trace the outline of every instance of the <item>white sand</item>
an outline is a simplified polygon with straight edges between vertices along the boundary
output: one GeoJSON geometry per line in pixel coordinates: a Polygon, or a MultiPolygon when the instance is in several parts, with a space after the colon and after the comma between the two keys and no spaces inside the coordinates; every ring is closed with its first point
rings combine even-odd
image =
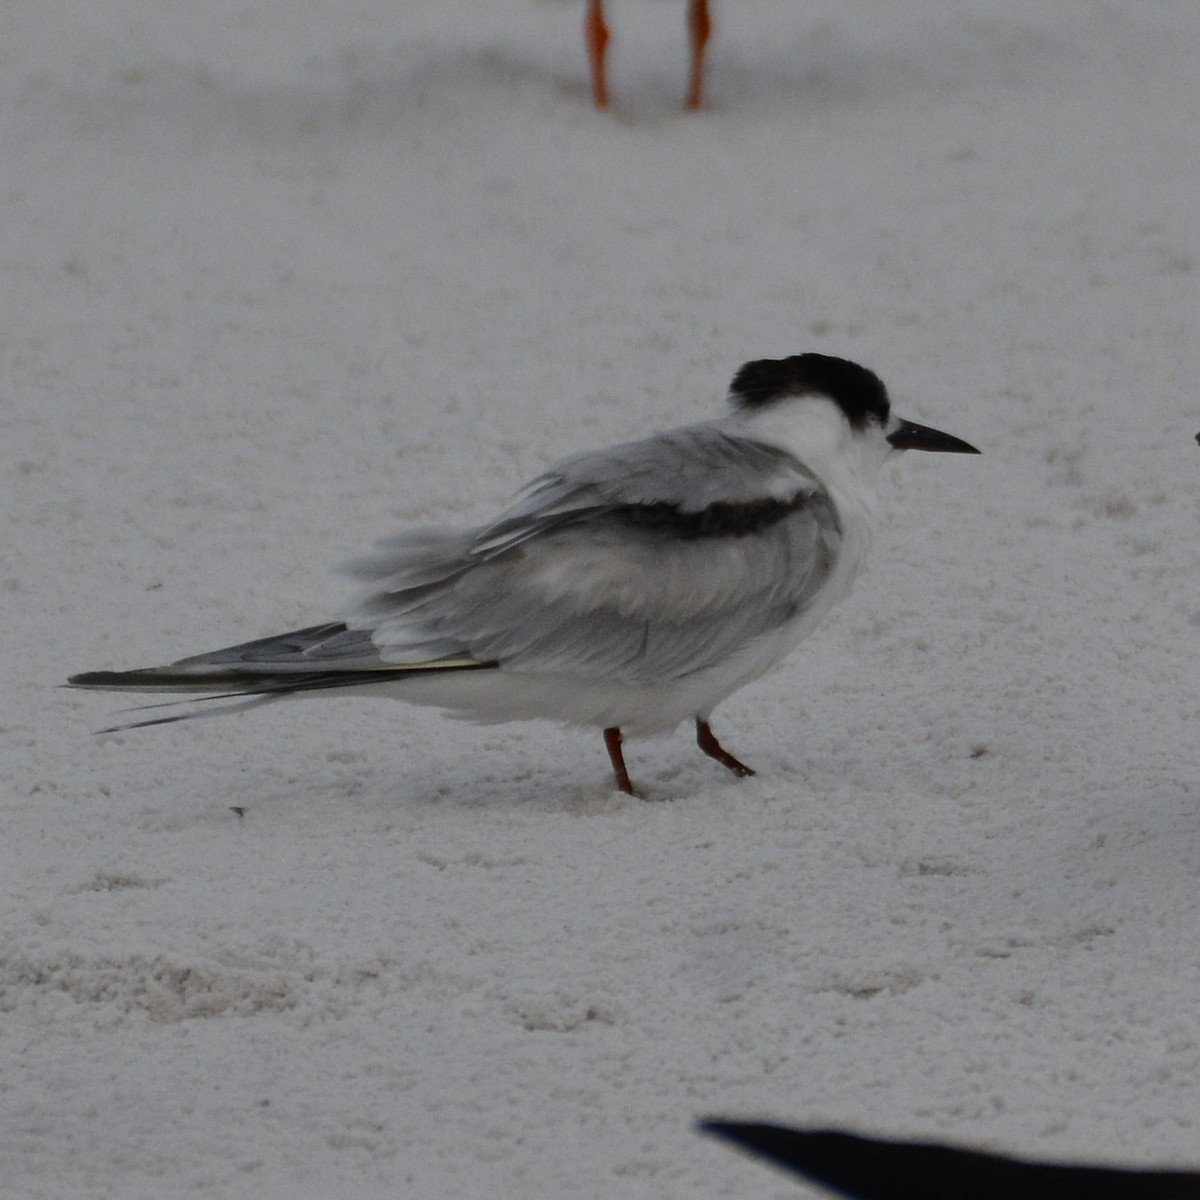
{"type": "Polygon", "coordinates": [[[613,0],[615,111],[590,110],[577,0],[11,0],[0,22],[0,442],[6,485],[0,968],[0,1174],[6,1195],[29,1197],[757,1198],[798,1195],[795,1185],[690,1132],[692,1118],[714,1112],[960,1140],[1031,1155],[1174,1163],[1200,1160],[1200,529],[1200,294],[1200,8],[1194,2],[781,0],[718,7],[709,112],[685,117],[682,2],[613,0]],[[473,522],[560,454],[714,414],[741,361],[809,349],[852,357],[881,372],[900,411],[977,443],[981,459],[909,455],[887,469],[873,562],[850,601],[781,669],[717,711],[718,734],[761,773],[737,783],[679,735],[630,745],[630,768],[657,804],[613,794],[599,735],[524,724],[483,730],[402,706],[346,700],[95,738],[121,699],[56,689],[69,672],[157,662],[326,618],[351,592],[329,569],[407,522],[473,522]]]}

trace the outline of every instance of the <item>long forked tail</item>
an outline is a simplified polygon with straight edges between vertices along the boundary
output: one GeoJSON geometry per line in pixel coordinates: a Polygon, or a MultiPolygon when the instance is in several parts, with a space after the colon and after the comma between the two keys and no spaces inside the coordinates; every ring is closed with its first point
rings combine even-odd
{"type": "Polygon", "coordinates": [[[105,733],[239,711],[290,695],[326,690],[354,688],[438,672],[494,669],[497,664],[459,656],[412,663],[384,663],[370,647],[369,635],[348,631],[344,625],[332,624],[247,643],[163,666],[122,671],[92,671],[70,676],[67,686],[94,690],[163,693],[193,693],[187,699],[143,705],[129,711],[142,711],[197,702],[228,701],[232,703],[112,726],[97,732],[105,733]]]}

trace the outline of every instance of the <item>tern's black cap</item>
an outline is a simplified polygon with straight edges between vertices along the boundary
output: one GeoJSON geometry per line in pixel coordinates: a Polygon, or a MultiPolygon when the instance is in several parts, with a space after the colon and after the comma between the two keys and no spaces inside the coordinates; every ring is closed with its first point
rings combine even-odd
{"type": "Polygon", "coordinates": [[[815,353],[807,353],[778,360],[764,359],[746,363],[734,377],[730,392],[735,407],[748,410],[762,409],[782,400],[806,394],[825,394],[839,405],[852,427],[858,429],[872,421],[882,424],[887,420],[890,409],[886,388],[878,376],[866,368],[847,360],[815,353]]]}

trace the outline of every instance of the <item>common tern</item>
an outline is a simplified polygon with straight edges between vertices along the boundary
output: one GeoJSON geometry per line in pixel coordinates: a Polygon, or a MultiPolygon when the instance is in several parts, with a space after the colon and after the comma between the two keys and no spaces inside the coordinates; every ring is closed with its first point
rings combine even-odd
{"type": "Polygon", "coordinates": [[[150,668],[75,674],[71,686],[109,690],[192,693],[241,702],[116,727],[149,726],[291,698],[336,693],[392,697],[436,707],[483,724],[537,718],[602,729],[618,788],[634,795],[623,753],[623,733],[662,733],[691,718],[701,750],[740,777],[755,773],[719,744],[708,721],[715,705],[774,666],[816,627],[860,573],[870,543],[875,479],[885,459],[901,449],[978,454],[962,440],[893,415],[884,385],[872,371],[843,359],[811,353],[744,364],[731,382],[729,416],[566,458],[530,483],[496,519],[472,529],[415,528],[377,545],[376,553],[346,568],[369,587],[340,619],[150,668]]]}

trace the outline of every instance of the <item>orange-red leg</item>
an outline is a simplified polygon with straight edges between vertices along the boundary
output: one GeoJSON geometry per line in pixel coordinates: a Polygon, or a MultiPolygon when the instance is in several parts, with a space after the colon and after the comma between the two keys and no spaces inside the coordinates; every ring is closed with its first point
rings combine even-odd
{"type": "Polygon", "coordinates": [[[719,762],[739,777],[753,776],[756,772],[728,752],[720,745],[707,722],[697,718],[696,723],[697,743],[702,752],[719,762]]]}
{"type": "Polygon", "coordinates": [[[608,107],[609,101],[606,66],[606,55],[611,36],[604,17],[603,0],[588,0],[584,27],[585,39],[591,71],[595,107],[603,109],[608,107]]]}
{"type": "Polygon", "coordinates": [[[689,0],[687,19],[691,57],[690,84],[685,106],[689,110],[699,110],[703,105],[703,81],[705,57],[713,27],[708,0],[689,0]]]}
{"type": "Polygon", "coordinates": [[[619,727],[609,727],[604,730],[604,739],[616,780],[618,788],[627,794],[632,795],[636,794],[630,780],[624,759],[622,747],[622,734],[619,727]]]}

